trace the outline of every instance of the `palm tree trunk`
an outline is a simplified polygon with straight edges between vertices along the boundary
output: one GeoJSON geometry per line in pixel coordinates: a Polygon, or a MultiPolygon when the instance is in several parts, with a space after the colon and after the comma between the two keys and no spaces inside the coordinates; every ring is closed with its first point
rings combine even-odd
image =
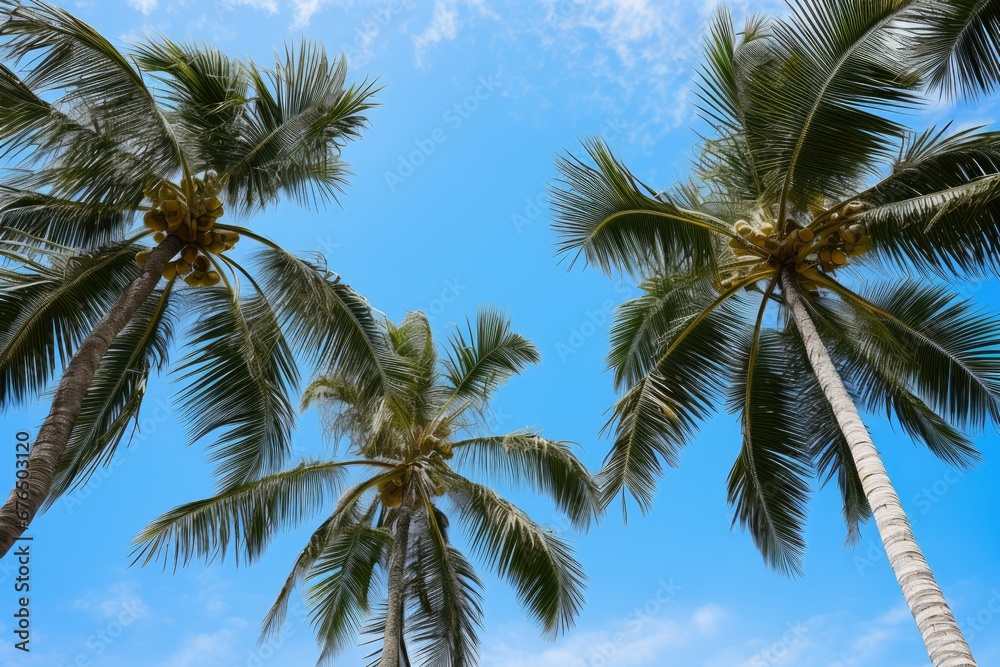
{"type": "Polygon", "coordinates": [[[869,434],[799,294],[797,286],[789,273],[784,270],[782,280],[784,296],[802,338],[812,367],[849,445],[887,555],[908,606],[916,621],[934,667],[976,667],[976,662],[947,602],[914,538],[910,524],[869,434]]]}
{"type": "Polygon", "coordinates": [[[399,667],[402,640],[405,566],[408,550],[409,531],[411,520],[411,512],[409,500],[405,497],[396,520],[388,581],[388,596],[385,632],[381,657],[380,667],[399,667]]]}
{"type": "Polygon", "coordinates": [[[35,517],[49,494],[57,466],[64,453],[72,430],[79,415],[87,391],[104,355],[117,335],[121,332],[156,286],[168,261],[179,252],[183,244],[181,238],[171,235],[155,248],[144,265],[140,274],[126,290],[83,342],[66,367],[55,393],[48,416],[42,424],[28,460],[28,488],[24,490],[15,488],[0,510],[0,557],[5,555],[35,517]]]}

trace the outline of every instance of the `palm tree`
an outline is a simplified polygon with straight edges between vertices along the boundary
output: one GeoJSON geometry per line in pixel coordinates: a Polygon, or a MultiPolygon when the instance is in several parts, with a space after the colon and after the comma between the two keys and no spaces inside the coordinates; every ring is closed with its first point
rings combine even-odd
{"type": "Polygon", "coordinates": [[[326,424],[334,443],[346,438],[351,450],[346,460],[304,461],[297,467],[232,488],[217,496],[178,507],[150,524],[137,539],[137,560],[146,564],[160,557],[184,565],[195,559],[224,558],[232,542],[237,560],[256,561],[277,532],[318,512],[335,492],[341,497],[303,549],[263,625],[262,638],[282,628],[290,596],[298,584],[309,582],[306,599],[322,651],[320,662],[328,661],[353,642],[362,628],[382,636],[381,667],[412,664],[477,665],[478,631],[482,624],[481,584],[473,567],[449,539],[449,517],[455,516],[467,533],[469,547],[496,575],[508,581],[546,635],[554,636],[571,626],[583,603],[584,575],[567,542],[490,488],[467,478],[468,470],[549,496],[575,527],[585,530],[597,514],[598,486],[567,442],[547,440],[536,430],[520,430],[504,435],[483,434],[491,397],[499,386],[540,358],[536,346],[511,330],[509,319],[493,308],[482,309],[467,333],[458,328],[448,342],[447,356],[440,361],[426,317],[412,312],[397,326],[386,323],[385,346],[412,370],[406,392],[365,400],[368,390],[353,379],[338,374],[322,377],[310,385],[303,403],[323,406],[326,424]],[[384,582],[387,593],[384,608],[374,603],[384,582]],[[357,473],[354,484],[342,488],[348,471],[357,473]]]}
{"type": "Polygon", "coordinates": [[[62,374],[29,460],[30,478],[16,487],[0,512],[0,555],[6,552],[42,507],[107,463],[137,417],[150,372],[167,367],[170,345],[179,337],[191,350],[179,367],[188,383],[180,398],[193,441],[216,432],[212,453],[224,488],[281,469],[295,418],[290,398],[298,377],[292,350],[304,350],[315,362],[342,364],[346,377],[393,379],[393,368],[381,366],[374,343],[378,331],[367,303],[318,262],[305,262],[222,214],[246,218],[286,196],[304,205],[317,205],[335,197],[348,174],[339,150],[366,127],[365,112],[372,107],[372,85],[345,87],[346,63],[328,60],[321,46],[304,42],[269,68],[231,59],[214,48],[159,39],[144,41],[123,52],[69,13],[37,0],[0,0],[0,130],[5,160],[0,183],[0,403],[4,409],[34,398],[62,374]],[[243,236],[263,245],[252,273],[227,253],[243,236]],[[182,313],[199,316],[191,329],[176,335],[182,313]],[[249,287],[240,292],[238,275],[249,287]]]}
{"type": "Polygon", "coordinates": [[[945,281],[957,275],[996,273],[1000,265],[1000,133],[938,130],[910,133],[898,120],[918,103],[922,79],[909,69],[907,4],[890,0],[799,0],[785,19],[751,18],[739,34],[724,9],[711,24],[699,86],[701,115],[715,130],[700,143],[692,181],[662,192],[642,184],[603,142],[588,142],[589,159],[560,158],[561,183],[553,193],[560,252],[578,254],[607,273],[620,271],[640,279],[641,294],[616,310],[608,360],[621,395],[609,424],[615,439],[601,475],[604,503],[629,493],[646,512],[664,463],[676,466],[681,450],[721,400],[739,419],[744,442],[727,481],[736,521],[749,532],[767,563],[783,573],[800,574],[810,476],[838,480],[850,540],[872,513],[894,571],[935,667],[975,665],[969,648],[922,553],[858,408],[892,417],[914,438],[951,465],[971,466],[980,456],[966,434],[1000,422],[1000,322],[950,293],[945,281]]]}

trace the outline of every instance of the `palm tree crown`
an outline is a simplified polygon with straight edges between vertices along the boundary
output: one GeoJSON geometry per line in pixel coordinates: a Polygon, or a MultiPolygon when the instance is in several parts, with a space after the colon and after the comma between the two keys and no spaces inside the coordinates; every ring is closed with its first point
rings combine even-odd
{"type": "Polygon", "coordinates": [[[212,452],[223,488],[281,469],[295,417],[291,399],[297,381],[296,352],[328,366],[336,362],[348,377],[392,379],[393,368],[381,366],[373,342],[378,331],[367,304],[319,261],[304,261],[236,222],[286,198],[311,207],[334,198],[348,175],[339,151],[364,129],[374,86],[345,86],[346,62],[328,60],[322,46],[305,42],[286,51],[271,68],[230,58],[212,47],[148,38],[123,52],[69,13],[38,0],[1,0],[0,13],[0,135],[5,161],[0,183],[0,404],[5,408],[33,398],[65,370],[33,452],[30,510],[20,510],[16,490],[0,514],[0,545],[4,552],[44,503],[87,479],[97,466],[107,463],[136,420],[150,373],[166,367],[174,342],[186,343],[190,352],[178,368],[187,384],[181,395],[182,413],[190,423],[192,440],[218,433],[212,452]],[[263,247],[248,269],[228,253],[244,237],[263,247]],[[189,329],[180,330],[181,315],[200,316],[189,329]]]}
{"type": "MultiPolygon", "coordinates": [[[[884,539],[912,545],[911,562],[924,562],[853,403],[889,416],[944,461],[965,467],[980,456],[966,434],[1000,419],[1000,322],[925,277],[996,273],[1000,246],[1000,134],[975,130],[909,132],[899,121],[899,112],[919,105],[924,76],[912,49],[910,3],[893,0],[797,0],[786,20],[752,17],[739,34],[724,9],[711,24],[699,89],[701,115],[714,129],[699,145],[693,182],[662,191],[642,184],[602,141],[588,142],[589,162],[567,157],[557,161],[564,180],[553,194],[561,252],[579,254],[608,273],[619,270],[640,278],[641,295],[621,306],[614,316],[609,363],[622,396],[613,411],[614,442],[602,473],[605,503],[628,493],[647,511],[663,464],[676,465],[682,449],[719,402],[739,418],[744,442],[727,481],[735,521],[748,530],[768,564],[785,573],[801,573],[806,505],[812,477],[837,480],[851,539],[874,509],[884,539]]],[[[935,664],[973,664],[952,617],[949,641],[936,643],[935,664]]],[[[934,630],[923,612],[922,629],[934,630]]]]}
{"type": "Polygon", "coordinates": [[[538,523],[495,491],[466,477],[471,470],[499,482],[528,487],[551,498],[576,528],[587,529],[597,510],[597,486],[568,443],[545,439],[536,430],[521,430],[503,435],[484,434],[490,399],[498,387],[540,358],[534,344],[512,331],[507,317],[487,307],[465,333],[458,329],[448,342],[446,358],[440,360],[425,316],[412,312],[400,325],[385,324],[385,347],[405,361],[411,372],[405,391],[374,397],[356,381],[336,374],[317,379],[308,389],[303,403],[321,405],[332,441],[349,443],[348,460],[304,462],[297,467],[231,489],[215,497],[179,507],[152,523],[137,539],[137,559],[145,563],[162,556],[184,565],[192,559],[224,556],[232,542],[238,557],[255,560],[278,531],[317,512],[332,493],[341,493],[338,502],[302,551],[264,624],[264,634],[281,629],[291,593],[300,582],[309,582],[306,599],[322,649],[321,661],[333,658],[363,630],[385,636],[380,664],[476,664],[482,615],[481,584],[472,566],[449,539],[450,517],[455,517],[467,533],[469,547],[498,576],[508,581],[546,635],[553,636],[571,626],[583,603],[584,575],[566,540],[538,523]],[[386,609],[376,604],[382,583],[389,587],[386,609]],[[349,470],[359,473],[346,490],[343,483],[349,470]]]}

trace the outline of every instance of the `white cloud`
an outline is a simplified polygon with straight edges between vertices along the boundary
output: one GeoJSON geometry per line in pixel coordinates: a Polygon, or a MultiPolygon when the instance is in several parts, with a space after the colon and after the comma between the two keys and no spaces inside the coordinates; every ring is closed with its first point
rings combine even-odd
{"type": "Polygon", "coordinates": [[[434,5],[431,23],[424,32],[412,38],[416,49],[416,61],[418,67],[426,67],[424,56],[427,49],[445,40],[454,40],[458,33],[458,12],[454,1],[436,0],[434,5]]]}
{"type": "Polygon", "coordinates": [[[272,14],[278,13],[279,9],[277,0],[222,0],[223,3],[229,7],[247,7],[259,11],[263,11],[272,14]]]}
{"type": "Polygon", "coordinates": [[[189,638],[168,658],[160,664],[160,667],[213,667],[227,664],[234,659],[235,653],[233,645],[235,637],[234,633],[226,628],[213,633],[202,633],[189,638]]]}
{"type": "Polygon", "coordinates": [[[138,11],[145,15],[148,15],[157,8],[158,0],[128,0],[128,4],[138,11]]]}
{"type": "Polygon", "coordinates": [[[72,601],[72,607],[77,610],[83,611],[100,620],[112,620],[120,616],[124,611],[137,618],[149,614],[149,608],[138,593],[138,588],[134,583],[122,581],[113,585],[105,591],[90,591],[72,601]]]}

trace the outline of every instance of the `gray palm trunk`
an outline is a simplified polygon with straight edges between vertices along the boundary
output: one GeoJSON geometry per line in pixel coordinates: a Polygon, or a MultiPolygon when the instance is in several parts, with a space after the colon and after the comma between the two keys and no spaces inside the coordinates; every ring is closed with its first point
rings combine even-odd
{"type": "Polygon", "coordinates": [[[405,567],[408,551],[409,532],[411,520],[411,510],[408,498],[404,498],[399,510],[399,514],[396,520],[388,580],[387,613],[380,667],[399,667],[402,639],[404,604],[404,589],[405,567]]]}
{"type": "Polygon", "coordinates": [[[908,606],[917,624],[934,667],[977,667],[970,648],[914,537],[910,524],[871,438],[806,308],[790,273],[786,269],[781,276],[785,299],[804,343],[810,363],[848,443],[887,555],[908,606]]]}
{"type": "Polygon", "coordinates": [[[140,274],[124,292],[83,342],[66,367],[55,393],[48,415],[40,428],[28,461],[28,489],[14,489],[0,511],[0,557],[6,554],[31,523],[48,497],[58,464],[64,453],[73,428],[79,416],[87,390],[107,350],[156,287],[169,260],[180,251],[183,243],[179,237],[171,235],[155,248],[146,261],[140,274]]]}

